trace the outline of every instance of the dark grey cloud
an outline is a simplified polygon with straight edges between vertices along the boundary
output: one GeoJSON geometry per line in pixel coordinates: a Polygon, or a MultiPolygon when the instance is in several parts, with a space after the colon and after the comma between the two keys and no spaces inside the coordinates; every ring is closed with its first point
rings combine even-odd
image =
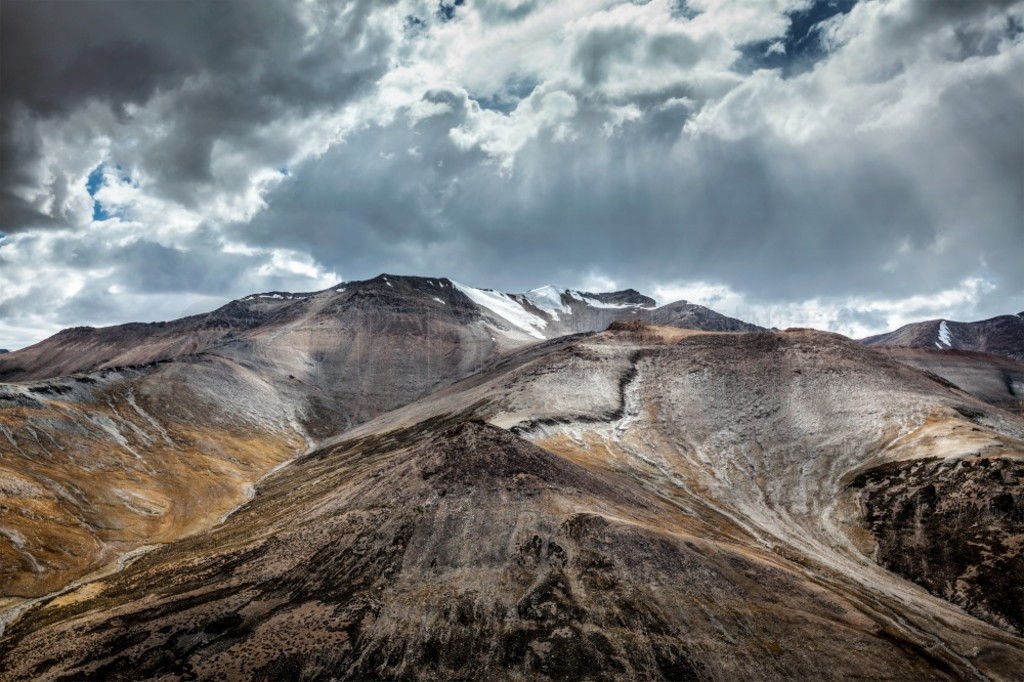
{"type": "Polygon", "coordinates": [[[259,132],[266,125],[338,107],[361,94],[385,71],[389,36],[367,24],[369,14],[391,3],[364,0],[341,4],[331,2],[311,3],[312,25],[324,28],[324,35],[310,36],[311,23],[301,20],[294,3],[283,0],[204,0],[137,2],[114,0],[3,0],[0,27],[0,79],[3,83],[0,138],[0,177],[4,232],[66,221],[67,216],[41,210],[16,193],[33,182],[41,143],[32,123],[59,119],[96,102],[110,109],[122,125],[101,132],[113,137],[139,135],[127,156],[154,180],[153,190],[184,204],[209,197],[199,190],[215,181],[211,167],[213,146],[225,142],[248,149],[256,162],[286,161],[292,149],[260,138],[259,132]],[[144,105],[155,97],[181,90],[161,124],[135,130],[129,105],[144,105]]]}
{"type": "Polygon", "coordinates": [[[598,85],[606,79],[609,63],[629,57],[643,38],[641,31],[629,26],[615,26],[589,32],[579,44],[573,59],[580,70],[586,83],[590,85],[598,85]]]}
{"type": "Polygon", "coordinates": [[[957,27],[962,27],[972,21],[985,17],[998,16],[1004,11],[1019,4],[1018,0],[973,0],[966,2],[959,0],[910,0],[901,13],[884,22],[880,36],[882,40],[893,45],[909,46],[910,42],[938,29],[957,27]]]}
{"type": "Polygon", "coordinates": [[[403,122],[362,132],[282,185],[270,199],[271,208],[241,230],[277,246],[301,243],[328,265],[363,276],[383,267],[406,272],[418,265],[408,251],[436,249],[450,254],[451,261],[426,267],[456,268],[477,281],[512,287],[544,282],[554,274],[593,264],[620,281],[718,278],[765,297],[794,297],[876,287],[885,274],[863,268],[865,263],[880,262],[905,240],[918,249],[935,240],[934,226],[911,181],[882,156],[866,154],[833,166],[826,149],[796,150],[777,140],[703,141],[697,146],[698,167],[679,159],[649,131],[661,127],[657,117],[599,145],[593,142],[597,129],[568,144],[542,135],[519,152],[515,174],[508,178],[478,153],[460,150],[444,132],[459,121],[457,112],[409,128],[403,122]]]}

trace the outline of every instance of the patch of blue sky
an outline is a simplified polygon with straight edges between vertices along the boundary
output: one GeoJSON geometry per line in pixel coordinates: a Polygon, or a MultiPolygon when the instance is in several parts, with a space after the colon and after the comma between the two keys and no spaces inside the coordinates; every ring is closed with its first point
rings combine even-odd
{"type": "Polygon", "coordinates": [[[734,70],[744,73],[749,73],[759,69],[779,69],[784,77],[791,77],[808,71],[826,56],[826,51],[821,41],[821,24],[837,15],[850,13],[858,0],[816,0],[808,8],[789,13],[790,24],[785,34],[771,39],[749,43],[741,48],[741,56],[733,66],[734,70]]]}
{"type": "Polygon", "coordinates": [[[89,174],[86,181],[86,189],[93,201],[93,221],[103,221],[119,215],[117,211],[109,211],[102,201],[95,199],[96,195],[105,183],[105,178],[108,167],[114,169],[122,183],[132,183],[132,178],[124,172],[120,164],[114,164],[110,165],[105,162],[101,162],[89,174]]]}

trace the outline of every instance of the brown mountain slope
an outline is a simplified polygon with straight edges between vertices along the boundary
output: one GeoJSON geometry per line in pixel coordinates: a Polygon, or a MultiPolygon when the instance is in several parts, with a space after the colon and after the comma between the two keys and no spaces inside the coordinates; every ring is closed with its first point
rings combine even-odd
{"type": "Polygon", "coordinates": [[[334,371],[333,354],[339,347],[354,343],[360,333],[366,343],[379,332],[402,334],[408,332],[445,334],[456,328],[476,344],[492,345],[492,338],[502,336],[497,329],[484,329],[485,315],[447,280],[383,275],[371,280],[344,284],[319,292],[296,294],[276,292],[256,294],[230,303],[213,312],[167,322],[96,328],[86,327],[66,330],[40,343],[0,357],[0,380],[21,382],[64,376],[76,373],[176,359],[210,351],[254,364],[285,347],[298,346],[295,354],[269,358],[274,361],[288,360],[293,369],[311,378],[334,371]],[[405,318],[401,326],[395,320],[399,315],[405,318]]]}
{"type": "MultiPolygon", "coordinates": [[[[0,385],[0,610],[15,603],[8,599],[40,596],[62,587],[139,546],[163,543],[208,526],[245,499],[252,484],[272,467],[303,452],[308,443],[405,404],[475,370],[498,354],[499,344],[471,302],[448,285],[431,296],[416,289],[427,282],[392,280],[290,302],[287,312],[258,308],[260,323],[245,332],[226,330],[217,342],[195,352],[182,351],[171,358],[130,367],[100,369],[67,377],[0,385]]],[[[102,343],[83,348],[79,361],[89,367],[116,350],[112,362],[150,358],[170,350],[158,344],[135,346],[134,325],[122,339],[118,330],[95,330],[102,343]]],[[[75,357],[75,347],[58,338],[62,354],[75,357]]]]}
{"type": "Polygon", "coordinates": [[[302,430],[274,387],[220,359],[191,363],[171,363],[132,370],[116,370],[28,384],[0,386],[0,610],[15,603],[11,598],[39,596],[60,588],[140,546],[168,542],[216,523],[218,518],[246,499],[248,487],[269,469],[306,449],[302,430]]]}
{"type": "Polygon", "coordinates": [[[549,342],[513,355],[487,370],[421,401],[377,418],[265,479],[253,500],[214,530],[153,551],[117,574],[30,608],[0,644],[4,679],[278,678],[673,679],[1019,679],[1024,673],[1024,648],[1012,604],[1019,591],[1010,571],[1020,562],[1019,467],[1024,455],[1024,421],[839,336],[811,332],[714,334],[643,328],[549,342]],[[963,482],[970,482],[949,504],[935,505],[963,482]],[[935,512],[950,522],[920,524],[935,512]],[[936,495],[924,493],[926,467],[936,495]],[[898,485],[878,486],[890,474],[898,485]]]}

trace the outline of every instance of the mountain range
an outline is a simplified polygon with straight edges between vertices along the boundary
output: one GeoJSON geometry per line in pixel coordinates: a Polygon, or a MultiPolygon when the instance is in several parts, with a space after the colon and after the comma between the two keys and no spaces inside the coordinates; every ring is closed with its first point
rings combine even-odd
{"type": "Polygon", "coordinates": [[[1007,357],[1024,363],[1024,311],[1015,315],[1005,315],[981,321],[968,323],[943,320],[933,320],[905,325],[895,331],[862,339],[867,346],[895,346],[902,347],[935,348],[942,350],[962,350],[988,353],[1007,357]]]}
{"type": "Polygon", "coordinates": [[[633,290],[602,294],[547,287],[510,295],[436,278],[385,275],[316,292],[253,294],[209,313],[170,322],[67,330],[0,360],[0,679],[921,679],[1020,679],[1024,672],[1024,455],[1024,343],[1011,316],[977,323],[925,322],[860,342],[816,330],[767,330],[683,301],[662,306],[633,290]]]}

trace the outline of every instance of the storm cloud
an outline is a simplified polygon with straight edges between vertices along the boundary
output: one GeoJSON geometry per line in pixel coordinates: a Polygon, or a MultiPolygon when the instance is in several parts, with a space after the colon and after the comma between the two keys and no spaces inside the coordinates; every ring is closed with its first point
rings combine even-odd
{"type": "Polygon", "coordinates": [[[438,275],[515,292],[548,283],[580,288],[637,287],[663,299],[685,297],[764,324],[811,324],[859,336],[927,316],[971,319],[1024,309],[1024,2],[1004,0],[764,0],[396,2],[124,2],[0,0],[0,321],[0,346],[19,347],[66,326],[174,317],[199,298],[232,298],[263,289],[312,289],[387,272],[438,275]]]}

